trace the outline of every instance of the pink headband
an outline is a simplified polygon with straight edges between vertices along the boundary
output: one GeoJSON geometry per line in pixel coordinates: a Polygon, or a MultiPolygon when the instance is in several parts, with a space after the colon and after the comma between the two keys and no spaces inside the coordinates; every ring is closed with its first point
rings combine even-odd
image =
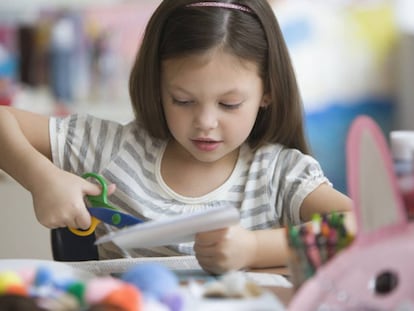
{"type": "Polygon", "coordinates": [[[186,5],[188,7],[216,7],[221,8],[234,9],[249,13],[253,13],[253,11],[249,8],[246,6],[232,3],[220,2],[210,2],[204,1],[206,2],[198,2],[186,5]]]}

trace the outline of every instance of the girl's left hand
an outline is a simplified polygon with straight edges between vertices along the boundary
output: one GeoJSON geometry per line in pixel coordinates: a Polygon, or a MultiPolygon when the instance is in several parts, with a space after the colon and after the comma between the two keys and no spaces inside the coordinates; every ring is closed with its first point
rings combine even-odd
{"type": "Polygon", "coordinates": [[[250,266],[255,257],[257,244],[254,232],[245,229],[238,225],[222,229],[196,234],[195,238],[194,249],[198,262],[205,271],[215,274],[222,274],[231,270],[237,270],[250,266]]]}

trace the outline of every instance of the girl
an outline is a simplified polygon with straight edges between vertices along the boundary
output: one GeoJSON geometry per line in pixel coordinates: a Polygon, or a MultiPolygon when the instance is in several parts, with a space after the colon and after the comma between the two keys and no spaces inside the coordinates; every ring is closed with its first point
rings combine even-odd
{"type": "MultiPolygon", "coordinates": [[[[224,0],[220,1],[164,0],[155,11],[148,24],[130,76],[130,95],[135,114],[135,121],[124,125],[86,115],[72,115],[65,118],[46,117],[10,108],[0,109],[0,166],[32,193],[36,216],[40,223],[50,228],[67,226],[87,229],[91,219],[84,205],[84,195],[99,195],[100,188],[78,176],[90,170],[101,174],[117,188],[111,186],[111,203],[138,217],[153,219],[229,204],[236,206],[241,212],[240,225],[198,234],[194,243],[184,243],[160,248],[132,250],[132,256],[157,256],[195,253],[200,264],[207,272],[218,273],[244,268],[277,266],[286,263],[287,251],[283,226],[288,223],[296,224],[310,220],[312,214],[350,210],[351,203],[349,198],[333,189],[315,159],[309,156],[304,134],[301,101],[288,52],[273,11],[266,0],[224,0]]],[[[113,245],[105,243],[99,251],[102,258],[119,257],[121,252],[113,245]]]]}

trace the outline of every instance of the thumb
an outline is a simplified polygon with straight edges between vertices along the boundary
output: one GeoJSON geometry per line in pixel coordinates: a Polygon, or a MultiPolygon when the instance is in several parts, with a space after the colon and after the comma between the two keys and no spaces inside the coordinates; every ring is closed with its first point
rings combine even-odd
{"type": "MultiPolygon", "coordinates": [[[[87,209],[86,208],[87,205],[80,209],[79,210],[74,220],[76,224],[75,228],[79,228],[85,230],[89,228],[91,224],[91,217],[87,209]]],[[[84,180],[82,187],[83,194],[86,196],[88,195],[92,196],[96,196],[100,195],[102,191],[101,186],[91,182],[84,180]]],[[[86,203],[87,199],[85,202],[86,203]]]]}
{"type": "Polygon", "coordinates": [[[91,216],[87,210],[86,209],[82,209],[78,214],[75,219],[76,226],[75,227],[75,228],[79,228],[83,230],[87,230],[91,225],[91,216]]]}

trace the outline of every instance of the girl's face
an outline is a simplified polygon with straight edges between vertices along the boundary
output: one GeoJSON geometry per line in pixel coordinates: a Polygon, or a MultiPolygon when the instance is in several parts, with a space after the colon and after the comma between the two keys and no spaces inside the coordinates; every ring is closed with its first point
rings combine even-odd
{"type": "Polygon", "coordinates": [[[174,145],[197,160],[204,162],[213,162],[238,152],[238,147],[245,142],[253,127],[259,108],[265,105],[266,100],[263,94],[263,85],[258,73],[258,68],[254,63],[241,60],[228,53],[218,50],[214,50],[204,54],[167,60],[162,63],[162,102],[165,115],[170,132],[175,139],[174,145]]]}

